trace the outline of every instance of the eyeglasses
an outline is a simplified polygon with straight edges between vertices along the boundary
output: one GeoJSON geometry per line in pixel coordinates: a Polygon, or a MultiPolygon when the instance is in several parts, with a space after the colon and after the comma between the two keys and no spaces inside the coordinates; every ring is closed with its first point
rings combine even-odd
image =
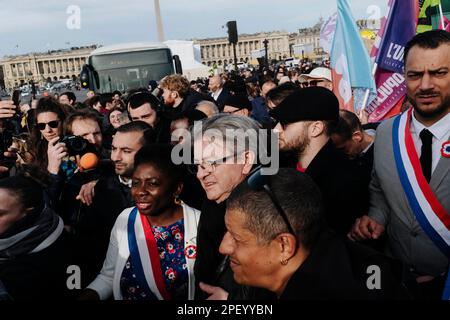
{"type": "Polygon", "coordinates": [[[262,175],[261,170],[262,172],[262,167],[258,167],[251,172],[247,179],[247,183],[250,188],[255,191],[262,191],[264,190],[271,200],[275,207],[278,212],[284,221],[290,233],[297,239],[296,234],[292,226],[289,221],[288,217],[286,213],[282,208],[275,195],[272,191],[270,187],[270,181],[268,175],[262,175]]]}
{"type": "Polygon", "coordinates": [[[230,111],[226,111],[228,112],[222,111],[223,114],[233,114],[242,110],[243,109],[236,109],[238,110],[230,111]]]}
{"type": "Polygon", "coordinates": [[[41,131],[45,129],[47,124],[49,127],[54,129],[59,127],[60,120],[54,120],[46,123],[37,123],[37,128],[41,131]]]}
{"type": "Polygon", "coordinates": [[[201,163],[195,163],[191,165],[188,166],[188,171],[193,174],[197,174],[199,168],[210,173],[214,172],[216,168],[218,165],[226,163],[229,159],[236,157],[236,154],[232,154],[232,155],[225,157],[224,158],[212,161],[208,160],[203,160],[203,162],[201,163]]]}

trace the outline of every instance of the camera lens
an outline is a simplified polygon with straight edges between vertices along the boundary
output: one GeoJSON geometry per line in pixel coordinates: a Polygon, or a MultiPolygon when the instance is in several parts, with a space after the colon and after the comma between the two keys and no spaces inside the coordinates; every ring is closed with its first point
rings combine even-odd
{"type": "Polygon", "coordinates": [[[83,140],[79,139],[76,139],[72,140],[72,146],[71,144],[72,149],[76,152],[80,152],[84,150],[86,146],[85,142],[83,140]]]}

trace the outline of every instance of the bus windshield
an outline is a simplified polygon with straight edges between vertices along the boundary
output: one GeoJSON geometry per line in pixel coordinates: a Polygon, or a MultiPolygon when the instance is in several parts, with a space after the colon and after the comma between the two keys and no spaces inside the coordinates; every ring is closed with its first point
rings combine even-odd
{"type": "Polygon", "coordinates": [[[100,55],[95,55],[90,57],[90,64],[98,74],[99,80],[99,88],[96,90],[101,93],[110,92],[117,90],[124,92],[129,89],[141,87],[147,87],[150,80],[159,80],[165,76],[174,73],[170,50],[166,49],[156,49],[151,50],[100,55]]]}

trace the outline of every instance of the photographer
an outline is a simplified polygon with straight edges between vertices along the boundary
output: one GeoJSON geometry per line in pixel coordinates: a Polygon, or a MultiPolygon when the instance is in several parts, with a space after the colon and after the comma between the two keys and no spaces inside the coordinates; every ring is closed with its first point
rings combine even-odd
{"type": "Polygon", "coordinates": [[[80,191],[82,185],[94,180],[98,179],[102,172],[109,172],[112,168],[107,161],[102,161],[103,166],[96,166],[100,161],[109,159],[109,156],[102,148],[103,137],[101,129],[101,121],[93,112],[87,111],[78,111],[71,114],[66,120],[64,124],[65,131],[65,136],[60,143],[56,138],[50,142],[53,146],[50,150],[58,161],[53,166],[48,168],[53,181],[51,189],[49,192],[57,212],[61,214],[65,222],[66,226],[75,226],[79,220],[82,212],[81,204],[76,198],[80,191]]]}

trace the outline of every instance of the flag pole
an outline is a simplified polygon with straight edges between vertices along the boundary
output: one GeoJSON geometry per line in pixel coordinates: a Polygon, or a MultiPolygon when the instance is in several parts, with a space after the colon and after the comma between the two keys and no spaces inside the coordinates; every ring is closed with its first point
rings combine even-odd
{"type": "Polygon", "coordinates": [[[439,1],[439,6],[438,4],[440,16],[441,25],[441,29],[444,30],[445,30],[444,19],[443,11],[442,8],[441,1],[439,1]]]}
{"type": "MultiPolygon", "coordinates": [[[[362,112],[364,112],[367,106],[369,96],[370,92],[370,88],[367,88],[365,92],[365,93],[362,104],[361,111],[362,112]]],[[[373,67],[372,72],[372,76],[375,76],[377,69],[378,65],[375,61],[373,67]]]]}

